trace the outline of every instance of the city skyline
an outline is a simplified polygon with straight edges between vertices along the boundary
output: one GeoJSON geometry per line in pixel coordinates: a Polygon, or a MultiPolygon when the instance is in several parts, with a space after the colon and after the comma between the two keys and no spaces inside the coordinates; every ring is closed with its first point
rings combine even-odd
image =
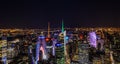
{"type": "Polygon", "coordinates": [[[62,19],[63,19],[66,28],[67,27],[119,27],[120,15],[119,17],[120,12],[119,1],[118,3],[110,1],[109,2],[107,1],[100,2],[94,1],[65,1],[61,0],[57,1],[52,0],[42,1],[37,1],[28,0],[24,1],[2,1],[0,4],[0,9],[1,7],[0,14],[0,28],[34,28],[47,28],[47,23],[50,22],[52,28],[61,27],[62,19]]]}

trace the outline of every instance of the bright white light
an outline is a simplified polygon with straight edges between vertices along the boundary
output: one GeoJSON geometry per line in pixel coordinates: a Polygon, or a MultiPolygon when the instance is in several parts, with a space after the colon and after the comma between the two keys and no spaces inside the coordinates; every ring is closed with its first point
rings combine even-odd
{"type": "Polygon", "coordinates": [[[43,55],[42,58],[43,60],[47,60],[47,56],[43,47],[42,45],[40,48],[40,50],[41,50],[43,55]]]}

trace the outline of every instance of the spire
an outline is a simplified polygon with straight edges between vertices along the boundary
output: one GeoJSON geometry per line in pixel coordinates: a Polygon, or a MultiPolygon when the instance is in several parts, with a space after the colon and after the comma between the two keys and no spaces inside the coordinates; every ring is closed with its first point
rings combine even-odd
{"type": "Polygon", "coordinates": [[[48,37],[50,37],[50,23],[48,21],[48,37]]]}
{"type": "Polygon", "coordinates": [[[64,32],[64,23],[62,18],[62,32],[64,32]]]}

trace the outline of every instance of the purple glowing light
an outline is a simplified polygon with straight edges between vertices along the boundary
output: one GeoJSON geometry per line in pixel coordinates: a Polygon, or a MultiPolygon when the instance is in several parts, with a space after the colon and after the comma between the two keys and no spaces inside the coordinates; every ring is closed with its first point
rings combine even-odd
{"type": "Polygon", "coordinates": [[[97,47],[96,38],[96,33],[94,32],[89,32],[89,36],[90,38],[89,39],[91,47],[92,46],[96,48],[97,47]]]}

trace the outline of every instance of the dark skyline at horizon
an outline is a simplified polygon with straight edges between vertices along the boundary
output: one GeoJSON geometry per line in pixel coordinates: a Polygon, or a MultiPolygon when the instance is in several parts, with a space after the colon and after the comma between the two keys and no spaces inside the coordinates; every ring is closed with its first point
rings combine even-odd
{"type": "Polygon", "coordinates": [[[112,26],[115,27],[120,27],[120,22],[119,24],[120,18],[120,6],[119,2],[106,1],[100,2],[90,1],[64,1],[60,0],[56,1],[52,0],[40,1],[31,0],[28,0],[24,1],[1,1],[0,4],[0,9],[1,7],[0,14],[0,28],[4,27],[9,28],[28,28],[26,27],[33,28],[45,28],[47,27],[47,23],[50,22],[52,28],[61,27],[62,18],[65,24],[65,27],[99,27],[105,26],[108,27],[112,26]]]}

